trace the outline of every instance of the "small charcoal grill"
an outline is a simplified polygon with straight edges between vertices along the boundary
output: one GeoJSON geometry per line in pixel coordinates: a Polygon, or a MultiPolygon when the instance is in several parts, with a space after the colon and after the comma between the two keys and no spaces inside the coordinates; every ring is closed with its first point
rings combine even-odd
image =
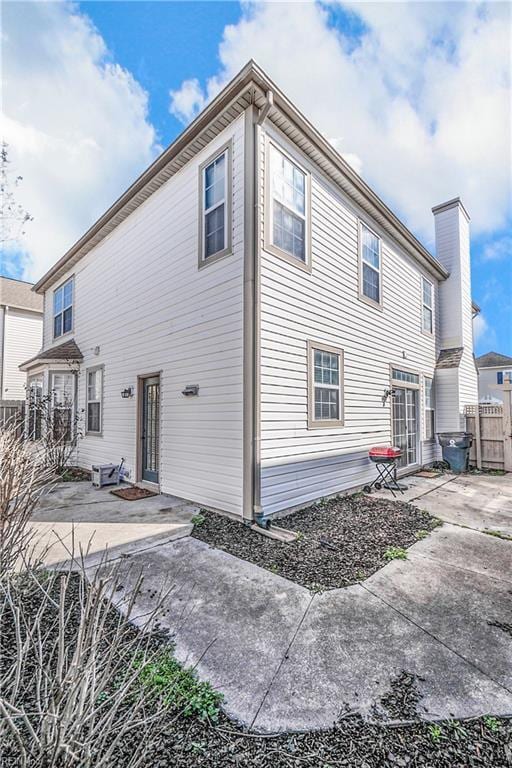
{"type": "Polygon", "coordinates": [[[370,460],[376,465],[377,472],[377,476],[371,484],[365,486],[363,490],[367,493],[371,492],[372,488],[378,490],[385,488],[391,491],[394,497],[396,491],[403,493],[406,487],[398,483],[396,475],[397,469],[397,463],[402,454],[400,448],[395,446],[378,446],[370,448],[368,455],[370,460]]]}

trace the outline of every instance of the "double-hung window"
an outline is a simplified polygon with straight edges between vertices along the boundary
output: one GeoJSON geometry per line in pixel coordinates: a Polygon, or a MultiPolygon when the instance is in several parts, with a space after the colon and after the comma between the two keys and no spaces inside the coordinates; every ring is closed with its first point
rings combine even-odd
{"type": "Polygon", "coordinates": [[[73,429],[74,431],[73,418],[74,408],[75,374],[66,372],[53,372],[51,375],[51,386],[53,429],[53,434],[54,440],[61,442],[69,442],[74,438],[73,429]]]}
{"type": "Polygon", "coordinates": [[[434,395],[433,382],[432,378],[424,377],[424,396],[425,418],[425,440],[433,440],[435,433],[435,412],[434,395]]]}
{"type": "Polygon", "coordinates": [[[289,260],[308,266],[308,249],[307,245],[308,233],[308,181],[307,174],[285,154],[270,143],[269,148],[270,176],[269,192],[270,196],[269,225],[269,245],[277,254],[285,257],[289,260]]]}
{"type": "Polygon", "coordinates": [[[323,427],[334,427],[343,425],[343,350],[313,342],[308,342],[308,369],[309,387],[308,420],[308,428],[323,427]]]}
{"type": "Polygon", "coordinates": [[[53,337],[57,338],[72,331],[73,325],[73,277],[66,282],[54,291],[53,298],[53,337]]]}
{"type": "Polygon", "coordinates": [[[422,330],[426,333],[433,333],[433,285],[429,281],[422,277],[422,330]]]}
{"type": "Polygon", "coordinates": [[[363,297],[377,304],[381,304],[381,241],[367,226],[361,223],[360,230],[361,283],[361,293],[363,297]]]}
{"type": "Polygon", "coordinates": [[[199,266],[227,254],[231,247],[230,224],[231,218],[230,214],[231,208],[231,145],[227,145],[215,156],[202,165],[200,171],[201,213],[199,266]]]}
{"type": "Polygon", "coordinates": [[[97,367],[92,369],[88,369],[86,378],[87,382],[86,405],[86,429],[87,433],[96,434],[101,434],[102,430],[102,411],[103,389],[103,367],[97,367]]]}

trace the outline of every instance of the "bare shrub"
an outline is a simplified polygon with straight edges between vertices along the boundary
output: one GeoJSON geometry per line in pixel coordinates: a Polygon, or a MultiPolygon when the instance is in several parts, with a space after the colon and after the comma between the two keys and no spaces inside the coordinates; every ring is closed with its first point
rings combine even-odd
{"type": "Polygon", "coordinates": [[[4,581],[1,585],[0,622],[3,628],[1,643],[0,740],[17,759],[16,765],[40,768],[106,768],[130,731],[137,728],[142,735],[125,768],[135,768],[140,765],[165,709],[164,705],[154,707],[154,694],[143,682],[142,677],[157,652],[153,636],[148,630],[161,604],[159,600],[143,622],[145,631],[136,630],[130,623],[141,581],[124,601],[123,616],[114,610],[109,600],[119,587],[115,570],[105,575],[104,567],[87,576],[83,565],[80,572],[48,572],[29,569],[4,581]]]}
{"type": "Polygon", "coordinates": [[[24,440],[19,421],[14,419],[0,429],[0,578],[10,571],[20,559],[25,558],[32,534],[28,525],[29,520],[42,494],[55,477],[55,466],[48,463],[44,457],[33,448],[32,444],[24,440]]]}

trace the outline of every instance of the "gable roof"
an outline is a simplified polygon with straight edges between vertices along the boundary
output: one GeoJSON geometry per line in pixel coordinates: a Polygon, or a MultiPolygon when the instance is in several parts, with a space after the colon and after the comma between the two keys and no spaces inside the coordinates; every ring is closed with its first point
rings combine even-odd
{"type": "Polygon", "coordinates": [[[250,60],[234,79],[219,93],[178,137],[35,285],[34,290],[41,293],[45,290],[110,233],[154,192],[210,142],[213,138],[238,117],[252,104],[257,108],[270,107],[267,117],[284,133],[297,143],[305,154],[375,220],[414,258],[439,279],[445,279],[449,273],[430,253],[311,123],[302,114],[254,61],[250,60]],[[272,104],[267,97],[272,93],[272,104]]]}
{"type": "Polygon", "coordinates": [[[83,360],[83,356],[79,348],[74,339],[72,339],[40,352],[37,355],[18,366],[23,370],[36,364],[44,362],[56,361],[67,362],[83,360]]]}
{"type": "Polygon", "coordinates": [[[457,368],[459,367],[462,357],[463,351],[463,347],[459,347],[455,348],[449,348],[440,351],[436,365],[436,369],[457,368]]]}
{"type": "Polygon", "coordinates": [[[512,366],[512,357],[491,351],[476,358],[476,364],[478,368],[496,367],[505,366],[512,366]]]}

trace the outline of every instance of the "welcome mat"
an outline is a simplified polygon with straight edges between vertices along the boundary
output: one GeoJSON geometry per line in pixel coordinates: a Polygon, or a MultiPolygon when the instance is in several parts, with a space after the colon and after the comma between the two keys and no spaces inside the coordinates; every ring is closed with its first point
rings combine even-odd
{"type": "Polygon", "coordinates": [[[415,476],[425,478],[436,478],[441,476],[442,474],[443,473],[431,470],[421,470],[415,474],[415,476]]]}
{"type": "Polygon", "coordinates": [[[151,491],[144,488],[134,487],[130,487],[126,488],[122,488],[109,491],[114,495],[122,499],[131,501],[134,500],[138,500],[158,495],[156,492],[151,491]]]}

